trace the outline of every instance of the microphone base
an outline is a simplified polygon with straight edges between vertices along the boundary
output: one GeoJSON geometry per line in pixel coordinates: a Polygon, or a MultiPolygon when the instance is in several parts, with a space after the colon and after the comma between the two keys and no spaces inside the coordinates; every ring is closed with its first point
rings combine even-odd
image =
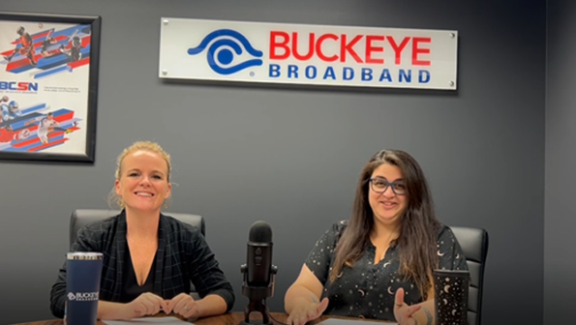
{"type": "Polygon", "coordinates": [[[243,321],[242,321],[237,325],[273,325],[273,323],[274,322],[270,321],[266,323],[262,321],[264,320],[250,320],[249,322],[243,321]]]}
{"type": "Polygon", "coordinates": [[[244,320],[240,321],[240,325],[273,325],[273,324],[269,310],[265,303],[265,300],[255,300],[251,299],[249,305],[245,308],[244,315],[244,320]],[[252,320],[250,316],[254,313],[258,313],[261,317],[256,317],[252,320]]]}

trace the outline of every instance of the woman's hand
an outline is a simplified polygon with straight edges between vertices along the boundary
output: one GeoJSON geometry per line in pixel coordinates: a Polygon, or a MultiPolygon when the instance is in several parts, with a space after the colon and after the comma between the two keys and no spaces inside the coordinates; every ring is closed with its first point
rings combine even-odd
{"type": "Polygon", "coordinates": [[[185,293],[181,293],[172,299],[168,303],[168,309],[176,314],[178,314],[185,318],[197,318],[199,314],[198,304],[190,295],[185,293]]]}
{"type": "Polygon", "coordinates": [[[399,325],[418,325],[416,320],[412,315],[421,308],[421,305],[417,305],[409,306],[404,303],[404,288],[399,288],[396,292],[395,296],[394,313],[395,318],[399,325]]]}
{"type": "Polygon", "coordinates": [[[155,315],[161,310],[168,314],[169,313],[168,306],[167,302],[162,298],[154,294],[150,293],[143,293],[131,302],[125,305],[125,309],[126,315],[125,319],[130,319],[150,315],[155,315]]]}
{"type": "Polygon", "coordinates": [[[321,302],[317,302],[317,298],[313,298],[313,301],[311,302],[305,299],[300,300],[295,304],[293,309],[287,319],[287,323],[291,325],[304,325],[309,321],[317,319],[321,316],[328,306],[329,302],[328,298],[324,298],[321,302]]]}

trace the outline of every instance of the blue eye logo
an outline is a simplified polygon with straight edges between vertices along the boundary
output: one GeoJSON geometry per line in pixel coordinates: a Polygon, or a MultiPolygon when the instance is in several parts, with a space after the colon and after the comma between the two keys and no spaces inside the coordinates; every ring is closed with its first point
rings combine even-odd
{"type": "Polygon", "coordinates": [[[225,75],[229,75],[250,67],[257,66],[261,66],[264,62],[260,59],[263,55],[261,51],[254,49],[248,40],[241,34],[236,31],[228,29],[223,29],[214,31],[206,36],[196,48],[191,48],[187,51],[189,55],[196,55],[204,51],[211,42],[216,39],[207,49],[207,61],[212,70],[219,74],[225,75]],[[228,66],[234,61],[234,53],[240,56],[243,52],[242,48],[254,58],[232,66],[228,66]]]}

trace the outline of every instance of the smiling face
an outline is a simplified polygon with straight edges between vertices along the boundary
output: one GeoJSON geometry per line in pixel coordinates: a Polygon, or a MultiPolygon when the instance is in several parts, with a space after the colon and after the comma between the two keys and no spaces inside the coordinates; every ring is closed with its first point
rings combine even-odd
{"type": "Polygon", "coordinates": [[[400,188],[401,190],[403,176],[400,169],[396,166],[386,163],[384,163],[377,167],[373,172],[371,176],[372,179],[376,179],[376,185],[370,184],[368,191],[369,203],[374,215],[374,222],[389,225],[398,223],[403,213],[406,209],[408,203],[407,194],[399,195],[394,192],[391,186],[388,186],[382,193],[381,189],[385,188],[379,185],[384,183],[383,179],[390,183],[395,182],[397,183],[396,187],[397,193],[400,188]]]}
{"type": "Polygon", "coordinates": [[[158,154],[147,150],[137,150],[126,155],[121,162],[121,173],[115,183],[116,194],[121,198],[127,210],[135,210],[143,212],[150,212],[159,213],[164,201],[170,196],[171,190],[171,185],[168,180],[168,162],[158,154]]]}

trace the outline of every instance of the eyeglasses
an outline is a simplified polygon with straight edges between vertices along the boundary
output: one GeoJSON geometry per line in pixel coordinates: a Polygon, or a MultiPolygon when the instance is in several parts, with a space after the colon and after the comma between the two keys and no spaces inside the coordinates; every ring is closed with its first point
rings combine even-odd
{"type": "Polygon", "coordinates": [[[385,179],[381,178],[371,178],[368,180],[371,184],[372,190],[377,193],[384,193],[390,186],[393,192],[397,195],[402,195],[406,194],[406,185],[402,180],[398,180],[393,182],[389,182],[385,179]]]}

